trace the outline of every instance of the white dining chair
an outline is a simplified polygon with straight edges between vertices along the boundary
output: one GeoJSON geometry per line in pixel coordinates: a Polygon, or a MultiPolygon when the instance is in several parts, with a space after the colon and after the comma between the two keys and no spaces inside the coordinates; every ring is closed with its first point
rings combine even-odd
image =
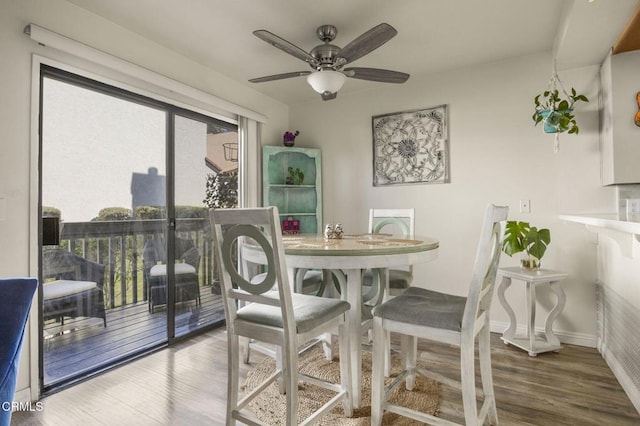
{"type": "MultiPolygon", "coordinates": [[[[403,239],[413,239],[415,235],[415,208],[407,208],[405,209],[370,209],[369,213],[368,230],[369,233],[376,234],[391,230],[395,233],[399,232],[403,239]]],[[[397,294],[410,286],[413,278],[413,267],[409,265],[405,268],[388,269],[388,289],[389,294],[397,294]]],[[[373,274],[371,270],[366,270],[363,276],[363,285],[370,288],[373,284],[373,274]]]]}
{"type": "MultiPolygon", "coordinates": [[[[362,277],[363,285],[362,331],[368,333],[368,338],[372,341],[372,309],[392,296],[399,294],[411,285],[413,277],[413,265],[408,265],[403,268],[390,268],[385,271],[377,270],[365,270],[362,277]],[[386,277],[380,274],[386,271],[386,277]]],[[[415,208],[389,209],[374,208],[369,210],[368,232],[372,234],[379,234],[387,231],[399,235],[404,239],[413,239],[415,235],[415,208]]],[[[386,333],[385,353],[389,354],[385,363],[385,376],[389,374],[391,364],[390,357],[390,334],[386,333]]]]}
{"type": "Polygon", "coordinates": [[[381,425],[384,410],[430,424],[454,424],[440,418],[391,403],[386,398],[390,391],[405,380],[407,390],[412,390],[416,374],[436,380],[461,390],[466,425],[482,425],[487,418],[492,425],[498,423],[491,368],[490,349],[490,309],[502,246],[504,226],[508,213],[508,208],[489,205],[486,210],[467,297],[447,294],[412,286],[400,295],[373,309],[373,323],[374,335],[372,373],[372,425],[381,425]],[[460,347],[461,368],[460,381],[454,380],[433,371],[427,371],[416,367],[417,351],[417,337],[460,347]],[[404,371],[387,389],[384,385],[384,362],[383,349],[386,335],[388,331],[401,333],[401,353],[404,371]],[[477,396],[475,380],[475,343],[477,337],[482,389],[477,396]],[[476,397],[482,398],[482,406],[478,412],[476,397]]]}
{"type": "Polygon", "coordinates": [[[336,392],[336,395],[301,423],[310,425],[342,401],[345,416],[352,416],[350,368],[347,335],[345,331],[345,313],[351,308],[347,301],[292,293],[288,277],[277,207],[248,209],[212,209],[209,214],[214,238],[215,254],[220,270],[228,339],[228,379],[226,425],[239,421],[249,424],[260,424],[246,409],[248,404],[271,383],[281,378],[286,392],[286,425],[297,425],[298,409],[298,380],[305,381],[336,392]],[[239,336],[262,341],[281,347],[282,367],[239,401],[239,336]],[[298,373],[298,349],[306,342],[337,327],[340,359],[340,384],[336,385],[298,373]],[[267,259],[267,273],[261,282],[248,282],[238,270],[237,261],[232,260],[237,249],[234,241],[241,243],[246,239],[251,239],[262,248],[267,259]],[[239,301],[250,302],[242,307],[236,307],[239,301]]]}

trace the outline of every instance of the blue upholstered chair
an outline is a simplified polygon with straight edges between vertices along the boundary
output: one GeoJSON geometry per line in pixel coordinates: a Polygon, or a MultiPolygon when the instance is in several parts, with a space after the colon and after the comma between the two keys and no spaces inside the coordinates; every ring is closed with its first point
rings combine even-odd
{"type": "Polygon", "coordinates": [[[11,419],[11,403],[14,399],[19,362],[25,327],[34,294],[38,284],[38,280],[31,278],[7,278],[0,280],[0,401],[0,426],[9,426],[11,419]]]}

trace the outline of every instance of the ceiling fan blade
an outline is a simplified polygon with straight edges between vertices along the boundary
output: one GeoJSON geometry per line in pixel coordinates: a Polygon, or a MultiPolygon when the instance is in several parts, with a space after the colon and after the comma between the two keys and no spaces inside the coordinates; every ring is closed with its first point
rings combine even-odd
{"type": "Polygon", "coordinates": [[[352,67],[343,69],[344,74],[348,77],[365,80],[389,83],[404,83],[410,76],[409,74],[401,72],[383,69],[358,67],[352,67]]]}
{"type": "Polygon", "coordinates": [[[321,94],[322,99],[325,101],[335,99],[337,96],[337,92],[332,92],[334,93],[329,92],[325,92],[321,94]]]}
{"type": "Polygon", "coordinates": [[[284,79],[302,76],[305,76],[311,74],[311,71],[298,71],[296,72],[292,72],[273,75],[256,78],[250,79],[249,82],[256,83],[265,82],[284,79]]]}
{"type": "Polygon", "coordinates": [[[381,46],[397,34],[397,30],[387,23],[382,23],[364,33],[344,47],[337,57],[346,59],[346,63],[352,62],[362,57],[381,46]]]}
{"type": "Polygon", "coordinates": [[[275,47],[297,58],[309,63],[313,64],[316,62],[315,58],[305,51],[284,39],[266,30],[257,30],[253,32],[254,35],[275,47]]]}

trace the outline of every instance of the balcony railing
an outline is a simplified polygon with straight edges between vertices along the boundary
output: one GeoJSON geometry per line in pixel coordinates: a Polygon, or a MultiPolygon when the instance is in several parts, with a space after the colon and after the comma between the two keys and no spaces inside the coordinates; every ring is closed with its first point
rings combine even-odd
{"type": "MultiPolygon", "coordinates": [[[[91,222],[61,222],[61,246],[85,258],[105,265],[105,302],[107,309],[147,300],[147,290],[142,253],[146,241],[155,236],[164,234],[166,227],[166,219],[148,220],[99,221],[91,222]]],[[[194,242],[200,254],[199,281],[201,286],[213,285],[214,279],[214,263],[208,221],[203,218],[176,219],[176,233],[182,238],[189,238],[194,242]]]]}

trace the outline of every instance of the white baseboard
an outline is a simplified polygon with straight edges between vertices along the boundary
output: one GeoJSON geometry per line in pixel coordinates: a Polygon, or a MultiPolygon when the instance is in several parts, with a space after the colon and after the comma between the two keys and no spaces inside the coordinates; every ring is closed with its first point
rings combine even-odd
{"type": "MultiPolygon", "coordinates": [[[[554,333],[562,343],[596,348],[597,344],[597,336],[588,334],[560,331],[554,330],[554,333]]],[[[505,322],[491,321],[490,324],[491,332],[499,333],[501,334],[508,328],[509,324],[505,322]]],[[[522,334],[526,333],[526,325],[518,325],[516,332],[522,334]]],[[[544,328],[540,327],[536,327],[535,332],[536,336],[544,336],[544,328]]]]}

